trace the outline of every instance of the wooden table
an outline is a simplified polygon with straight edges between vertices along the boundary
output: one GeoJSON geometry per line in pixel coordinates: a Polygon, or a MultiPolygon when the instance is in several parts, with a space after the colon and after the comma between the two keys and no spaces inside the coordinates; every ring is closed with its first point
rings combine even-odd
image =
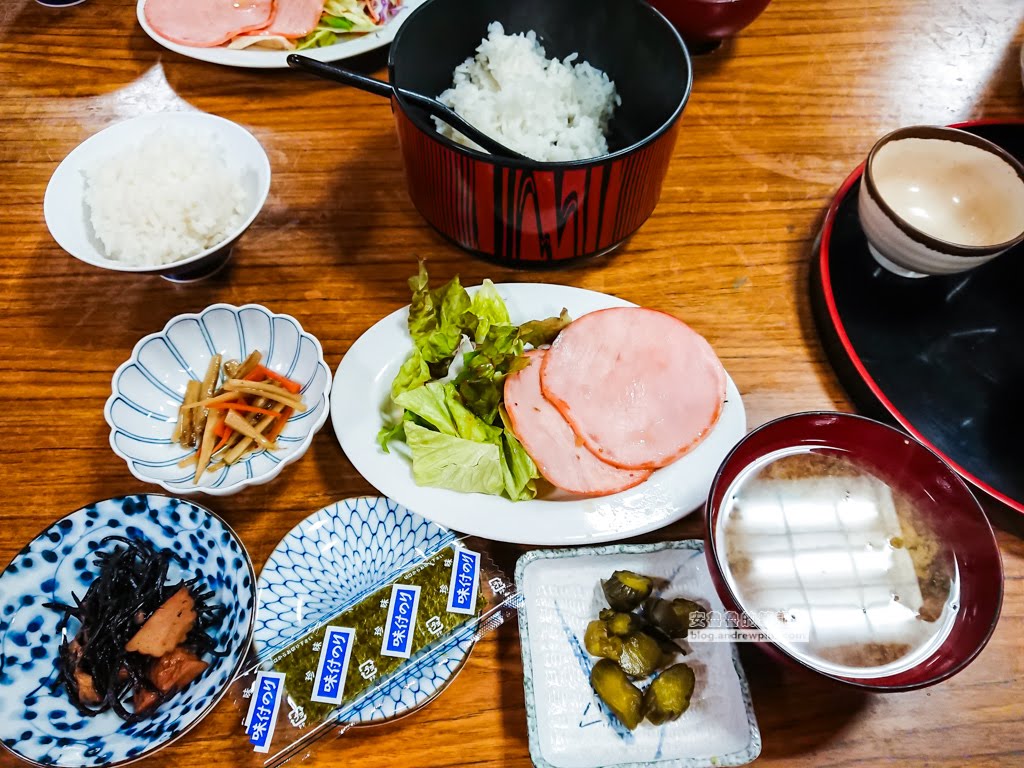
{"type": "MultiPolygon", "coordinates": [[[[0,3],[0,344],[6,407],[1,563],[54,519],[99,498],[148,490],[109,449],[102,411],[113,371],[141,336],[161,328],[170,317],[218,302],[258,302],[297,317],[320,339],[332,368],[364,329],[407,301],[406,279],[425,256],[436,279],[558,282],[608,292],[682,316],[711,340],[744,395],[751,427],[795,410],[851,408],[822,353],[808,308],[807,267],[811,245],[831,195],[880,134],[901,125],[1024,115],[1018,56],[1024,37],[1024,3],[1009,0],[777,0],[753,26],[718,52],[696,59],[695,87],[660,204],[645,226],[613,255],[554,274],[509,271],[476,261],[442,241],[420,218],[408,199],[387,102],[286,71],[235,71],[189,60],[159,48],[138,28],[133,0],[96,0],[58,12],[25,0],[0,3]],[[247,126],[264,144],[273,165],[272,194],[226,271],[207,282],[185,286],[88,267],[57,248],[43,224],[41,197],[57,163],[79,142],[115,121],[145,113],[184,109],[206,110],[247,126]]],[[[1024,700],[1016,683],[1024,669],[1024,547],[1019,516],[992,509],[1007,573],[1002,619],[988,647],[971,667],[946,684],[911,694],[865,695],[777,665],[750,648],[742,649],[764,742],[760,765],[1024,765],[1024,700]]],[[[434,704],[399,722],[362,730],[318,745],[309,764],[379,766],[529,765],[518,631],[511,623],[479,644],[460,676],[434,704]]],[[[337,499],[374,492],[346,460],[329,426],[317,436],[308,454],[271,484],[208,503],[240,532],[258,568],[284,533],[308,514],[337,499]]],[[[241,756],[236,713],[224,703],[180,743],[149,759],[148,764],[193,768],[231,764],[241,756]]],[[[684,538],[702,534],[697,514],[644,540],[684,538]]],[[[509,569],[522,548],[494,546],[509,569]]],[[[379,72],[382,54],[361,58],[359,67],[379,72]]],[[[3,754],[0,767],[18,764],[3,754]]]]}

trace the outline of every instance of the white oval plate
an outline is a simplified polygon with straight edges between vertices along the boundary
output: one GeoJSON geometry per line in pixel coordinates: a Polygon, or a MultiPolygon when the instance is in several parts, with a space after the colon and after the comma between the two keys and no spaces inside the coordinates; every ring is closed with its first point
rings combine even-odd
{"type": "MultiPolygon", "coordinates": [[[[208,47],[197,47],[178,44],[163,37],[151,27],[145,19],[144,10],[145,0],[137,0],[137,18],[142,28],[150,38],[167,49],[193,59],[220,65],[248,68],[287,68],[287,56],[296,51],[254,50],[249,49],[235,50],[224,46],[208,47]]],[[[374,32],[351,36],[333,45],[299,51],[302,55],[325,62],[342,60],[375,50],[388,44],[392,41],[401,25],[412,11],[427,0],[404,0],[403,7],[397,16],[374,32]]]]}
{"type": "MultiPolygon", "coordinates": [[[[347,352],[337,370],[331,398],[331,419],[340,444],[355,468],[380,492],[413,511],[445,527],[494,540],[533,545],[570,545],[611,541],[657,529],[688,515],[705,501],[717,469],[729,451],[747,433],[744,406],[734,382],[728,377],[725,408],[712,433],[695,449],[633,489],[602,497],[576,497],[564,494],[515,503],[501,497],[420,486],[414,482],[410,462],[396,450],[386,455],[375,441],[383,422],[382,411],[388,405],[391,382],[413,346],[407,329],[408,305],[384,318],[363,334],[347,352]]],[[[515,323],[557,315],[564,306],[574,319],[600,309],[637,305],[609,295],[567,286],[525,283],[496,285],[515,323]]]]}

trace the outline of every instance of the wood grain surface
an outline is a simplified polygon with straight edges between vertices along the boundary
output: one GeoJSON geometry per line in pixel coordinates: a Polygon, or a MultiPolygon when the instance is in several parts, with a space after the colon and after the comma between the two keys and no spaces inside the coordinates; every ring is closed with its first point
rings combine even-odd
{"type": "MultiPolygon", "coordinates": [[[[1018,56],[1024,37],[1024,2],[1010,0],[776,0],[758,21],[719,51],[696,59],[695,85],[660,204],[647,224],[614,254],[560,272],[521,273],[478,262],[447,244],[430,230],[409,203],[388,104],[373,97],[286,71],[235,70],[195,62],[159,48],[137,25],[134,0],[94,0],[60,11],[26,0],[3,0],[0,13],[0,366],[8,404],[4,410],[3,503],[0,509],[0,563],[53,520],[95,499],[148,490],[109,449],[102,411],[112,373],[141,336],[160,329],[170,317],[218,302],[257,302],[295,316],[320,339],[332,369],[363,330],[407,301],[406,279],[423,256],[437,279],[557,282],[607,292],[682,316],[711,341],[744,395],[751,427],[787,413],[812,409],[852,409],[821,350],[810,314],[807,284],[811,244],[832,194],[880,134],[903,125],[1024,116],[1018,56]],[[89,267],[66,254],[51,239],[42,220],[42,197],[49,176],[63,157],[85,138],[115,121],[145,113],[187,109],[207,110],[247,126],[265,146],[274,168],[270,198],[225,272],[205,282],[187,286],[89,267]]],[[[1007,575],[1001,623],[975,664],[945,684],[915,693],[869,696],[775,664],[750,647],[742,650],[765,746],[759,766],[1024,765],[1024,702],[1018,682],[1024,669],[1024,547],[1020,517],[993,507],[1007,575]]],[[[518,630],[509,624],[480,644],[460,675],[434,703],[407,718],[321,742],[307,759],[310,766],[529,766],[518,630]]],[[[258,568],[282,536],[305,516],[336,499],[375,492],[346,460],[329,426],[318,435],[307,455],[271,484],[207,502],[241,534],[258,568]]],[[[236,764],[244,758],[234,710],[224,703],[186,738],[147,760],[147,765],[189,768],[236,764]]],[[[643,540],[700,536],[702,516],[696,514],[643,540]]],[[[361,70],[383,74],[382,51],[354,61],[361,70]]],[[[522,548],[487,544],[510,570],[522,548]]],[[[3,753],[0,767],[19,764],[3,753]]]]}

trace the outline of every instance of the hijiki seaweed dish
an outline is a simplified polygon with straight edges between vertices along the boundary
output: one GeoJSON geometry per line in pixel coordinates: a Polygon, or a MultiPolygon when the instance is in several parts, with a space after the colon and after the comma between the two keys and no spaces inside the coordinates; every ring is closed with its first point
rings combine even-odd
{"type": "Polygon", "coordinates": [[[168,581],[171,563],[181,559],[169,550],[160,550],[147,540],[112,536],[103,539],[95,560],[99,572],[81,599],[72,592],[73,605],[54,602],[46,606],[64,614],[63,635],[57,662],[61,683],[74,707],[82,714],[91,717],[110,711],[130,723],[144,718],[202,674],[210,664],[203,657],[218,654],[210,631],[216,629],[226,608],[208,602],[213,593],[204,590],[201,576],[168,581]]]}

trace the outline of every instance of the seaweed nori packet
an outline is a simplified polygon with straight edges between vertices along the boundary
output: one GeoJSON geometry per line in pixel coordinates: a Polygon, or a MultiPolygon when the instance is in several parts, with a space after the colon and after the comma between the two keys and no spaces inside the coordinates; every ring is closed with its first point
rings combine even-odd
{"type": "Polygon", "coordinates": [[[465,548],[458,541],[419,561],[351,605],[341,606],[336,614],[311,626],[298,627],[288,641],[273,648],[254,648],[242,672],[231,686],[243,718],[240,728],[254,748],[253,765],[280,765],[327,733],[345,731],[370,699],[385,698],[397,688],[418,684],[424,670],[448,654],[468,656],[474,642],[513,616],[522,599],[487,556],[465,548]]]}

